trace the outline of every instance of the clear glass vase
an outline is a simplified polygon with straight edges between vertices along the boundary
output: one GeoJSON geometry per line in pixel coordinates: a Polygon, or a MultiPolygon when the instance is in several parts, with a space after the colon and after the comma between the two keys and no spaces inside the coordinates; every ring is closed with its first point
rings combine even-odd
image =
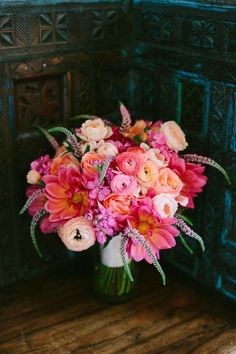
{"type": "Polygon", "coordinates": [[[133,282],[129,277],[123,265],[120,253],[120,236],[115,236],[104,248],[100,247],[99,254],[95,267],[94,282],[95,295],[104,301],[112,303],[121,303],[130,300],[133,296],[135,292],[136,284],[136,271],[135,262],[127,258],[127,262],[133,277],[133,282]]]}

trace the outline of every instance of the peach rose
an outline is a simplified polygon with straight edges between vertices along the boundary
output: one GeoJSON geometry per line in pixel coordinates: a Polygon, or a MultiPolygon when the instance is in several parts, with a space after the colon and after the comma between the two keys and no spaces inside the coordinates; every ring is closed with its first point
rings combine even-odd
{"type": "Polygon", "coordinates": [[[154,188],[157,193],[168,193],[178,195],[182,189],[183,188],[183,184],[177,174],[170,169],[168,168],[163,168],[159,169],[158,174],[156,175],[154,188]]]}
{"type": "Polygon", "coordinates": [[[118,150],[116,146],[111,142],[107,142],[101,141],[98,145],[97,152],[99,155],[105,158],[108,158],[110,156],[116,156],[118,154],[118,150]]]}
{"type": "Polygon", "coordinates": [[[141,167],[137,175],[137,177],[138,181],[142,188],[142,191],[145,195],[146,193],[148,188],[153,187],[154,187],[155,183],[155,180],[159,170],[159,166],[158,165],[155,161],[151,160],[147,160],[141,167]]]}
{"type": "Polygon", "coordinates": [[[146,141],[148,137],[147,133],[145,132],[145,128],[146,128],[148,124],[143,120],[137,120],[133,126],[131,126],[127,134],[125,135],[132,139],[136,136],[138,136],[140,137],[142,141],[146,141]]]}
{"type": "Polygon", "coordinates": [[[130,176],[123,174],[116,174],[118,175],[114,176],[110,183],[111,190],[116,194],[127,195],[127,194],[138,195],[140,191],[140,187],[138,186],[136,178],[132,176],[130,176]]]}
{"type": "Polygon", "coordinates": [[[58,227],[58,233],[62,241],[65,245],[67,249],[74,251],[81,251],[85,250],[94,245],[95,241],[96,241],[95,234],[93,227],[88,220],[84,217],[80,216],[80,217],[73,218],[68,221],[62,226],[58,227]]]}
{"type": "Polygon", "coordinates": [[[168,121],[164,123],[163,123],[161,127],[160,132],[164,134],[166,141],[167,146],[168,146],[177,152],[180,151],[184,150],[188,145],[186,141],[184,132],[182,130],[179,126],[175,121],[168,121]]]}
{"type": "Polygon", "coordinates": [[[173,217],[176,212],[178,208],[178,204],[177,202],[171,194],[167,194],[163,193],[156,196],[152,199],[152,203],[155,210],[157,211],[161,218],[172,217],[173,217]]]}
{"type": "Polygon", "coordinates": [[[98,141],[109,138],[113,133],[111,127],[105,125],[103,120],[99,118],[92,120],[88,120],[82,124],[81,129],[81,133],[77,133],[77,134],[82,140],[89,141],[98,141]]]}
{"type": "Polygon", "coordinates": [[[74,167],[72,166],[78,167],[79,165],[79,163],[77,159],[70,153],[66,153],[66,154],[60,156],[60,155],[54,158],[51,165],[50,172],[52,174],[57,174],[58,170],[61,166],[70,167],[74,167]]]}
{"type": "Polygon", "coordinates": [[[83,155],[81,162],[81,166],[82,168],[83,174],[90,180],[94,179],[97,174],[96,168],[96,162],[103,161],[103,160],[98,154],[93,151],[92,151],[83,155]]]}
{"type": "Polygon", "coordinates": [[[120,195],[113,193],[112,193],[102,201],[105,208],[111,208],[112,211],[120,215],[128,215],[130,212],[130,208],[132,199],[133,199],[132,195],[120,195]]]}
{"type": "Polygon", "coordinates": [[[37,170],[31,169],[28,173],[26,177],[28,183],[31,184],[36,184],[40,181],[41,177],[40,173],[37,170]]]}

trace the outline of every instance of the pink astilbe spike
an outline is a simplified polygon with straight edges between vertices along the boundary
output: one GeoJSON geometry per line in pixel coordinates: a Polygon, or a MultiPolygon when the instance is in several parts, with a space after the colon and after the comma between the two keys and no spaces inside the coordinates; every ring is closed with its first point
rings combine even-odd
{"type": "Polygon", "coordinates": [[[157,269],[161,276],[163,283],[163,285],[166,285],[166,277],[164,272],[161,266],[152,250],[148,241],[148,240],[145,239],[136,229],[127,227],[124,231],[124,234],[128,237],[134,237],[138,242],[145,250],[148,254],[151,259],[154,266],[157,269]]]}
{"type": "Polygon", "coordinates": [[[120,129],[123,132],[127,132],[130,127],[132,122],[131,119],[130,114],[128,110],[122,102],[120,102],[120,110],[122,117],[122,123],[120,129]]]}
{"type": "Polygon", "coordinates": [[[221,172],[224,176],[228,183],[231,184],[229,177],[227,173],[224,168],[215,161],[207,157],[202,156],[195,154],[186,154],[181,156],[186,160],[184,161],[200,164],[206,164],[211,166],[215,168],[221,172]]]}
{"type": "Polygon", "coordinates": [[[199,242],[203,252],[205,251],[205,246],[203,241],[200,235],[199,235],[194,231],[180,218],[178,218],[176,224],[179,229],[184,233],[190,237],[195,239],[199,242]]]}

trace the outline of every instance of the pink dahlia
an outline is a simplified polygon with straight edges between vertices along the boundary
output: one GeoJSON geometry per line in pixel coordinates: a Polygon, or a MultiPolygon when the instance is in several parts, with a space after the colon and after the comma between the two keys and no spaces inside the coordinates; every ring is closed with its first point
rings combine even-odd
{"type": "MultiPolygon", "coordinates": [[[[179,235],[179,231],[172,225],[176,223],[174,218],[167,218],[163,219],[159,218],[151,206],[151,202],[147,202],[149,198],[147,198],[141,206],[136,206],[132,208],[130,217],[128,215],[128,226],[138,231],[145,239],[148,243],[151,248],[152,252],[159,258],[159,250],[166,249],[170,249],[176,245],[175,237],[179,235]]],[[[152,262],[145,249],[138,242],[133,236],[129,241],[128,250],[129,256],[135,259],[135,261],[140,261],[144,259],[151,264],[152,262]]]]}
{"type": "Polygon", "coordinates": [[[191,163],[186,163],[184,159],[180,158],[175,154],[172,158],[169,165],[172,170],[179,176],[181,180],[184,184],[182,191],[179,193],[183,196],[188,198],[188,202],[187,207],[190,208],[194,208],[194,203],[193,199],[197,196],[198,193],[202,192],[203,188],[207,181],[207,177],[203,174],[205,170],[203,166],[191,163]]]}
{"type": "Polygon", "coordinates": [[[43,180],[46,184],[45,189],[45,195],[47,199],[45,206],[45,208],[50,214],[49,218],[50,222],[56,222],[61,223],[66,220],[79,216],[83,216],[89,208],[89,202],[88,193],[82,184],[82,179],[79,170],[73,167],[59,169],[57,176],[51,175],[44,176],[43,180]]]}

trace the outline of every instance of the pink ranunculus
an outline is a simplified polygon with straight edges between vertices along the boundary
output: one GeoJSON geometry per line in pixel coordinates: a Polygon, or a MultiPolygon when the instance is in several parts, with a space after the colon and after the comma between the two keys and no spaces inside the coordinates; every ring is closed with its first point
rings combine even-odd
{"type": "Polygon", "coordinates": [[[66,248],[72,251],[77,251],[77,252],[85,250],[94,245],[95,241],[96,241],[94,228],[90,222],[84,217],[80,216],[80,217],[73,218],[69,220],[63,225],[58,228],[58,233],[63,243],[65,244],[66,248]]]}
{"type": "Polygon", "coordinates": [[[40,173],[37,170],[31,169],[28,173],[26,177],[28,183],[34,185],[32,184],[36,184],[40,181],[41,177],[40,173]]]}
{"type": "Polygon", "coordinates": [[[98,173],[96,170],[96,163],[99,163],[100,160],[101,164],[104,160],[104,158],[103,158],[93,151],[92,151],[83,155],[81,162],[81,165],[83,173],[86,178],[90,180],[94,180],[98,174],[98,173]]]}
{"type": "Polygon", "coordinates": [[[62,222],[69,219],[79,216],[83,216],[87,212],[89,208],[89,204],[88,191],[83,187],[81,175],[78,169],[70,167],[71,168],[63,168],[59,170],[57,176],[53,175],[48,175],[43,177],[43,181],[46,183],[45,190],[45,194],[47,201],[45,205],[45,209],[49,212],[50,216],[49,217],[50,222],[62,222]]]}
{"type": "Polygon", "coordinates": [[[153,207],[160,216],[162,218],[173,217],[175,214],[178,208],[178,204],[173,195],[169,194],[161,193],[163,194],[156,195],[152,200],[153,207]]]}
{"type": "Polygon", "coordinates": [[[168,121],[164,123],[163,123],[160,130],[164,135],[165,137],[167,146],[168,146],[177,152],[180,151],[184,150],[188,145],[185,138],[185,135],[182,130],[179,126],[175,121],[168,121]]]}
{"type": "Polygon", "coordinates": [[[133,195],[138,196],[138,195],[140,191],[140,187],[138,186],[136,178],[133,176],[129,176],[121,173],[114,176],[110,183],[110,186],[113,193],[123,195],[129,194],[133,195]]]}
{"type": "Polygon", "coordinates": [[[117,215],[128,215],[130,212],[131,203],[133,199],[133,196],[131,195],[120,195],[112,193],[106,197],[103,201],[102,203],[105,208],[109,208],[113,211],[112,212],[119,214],[117,215]]]}
{"type": "Polygon", "coordinates": [[[177,174],[169,168],[161,168],[156,176],[154,188],[158,194],[162,193],[166,193],[178,195],[182,189],[183,187],[183,183],[177,174]]]}
{"type": "Polygon", "coordinates": [[[145,153],[144,153],[133,151],[122,152],[116,159],[116,162],[120,170],[124,173],[128,175],[135,175],[139,172],[141,167],[145,160],[145,153]]]}

